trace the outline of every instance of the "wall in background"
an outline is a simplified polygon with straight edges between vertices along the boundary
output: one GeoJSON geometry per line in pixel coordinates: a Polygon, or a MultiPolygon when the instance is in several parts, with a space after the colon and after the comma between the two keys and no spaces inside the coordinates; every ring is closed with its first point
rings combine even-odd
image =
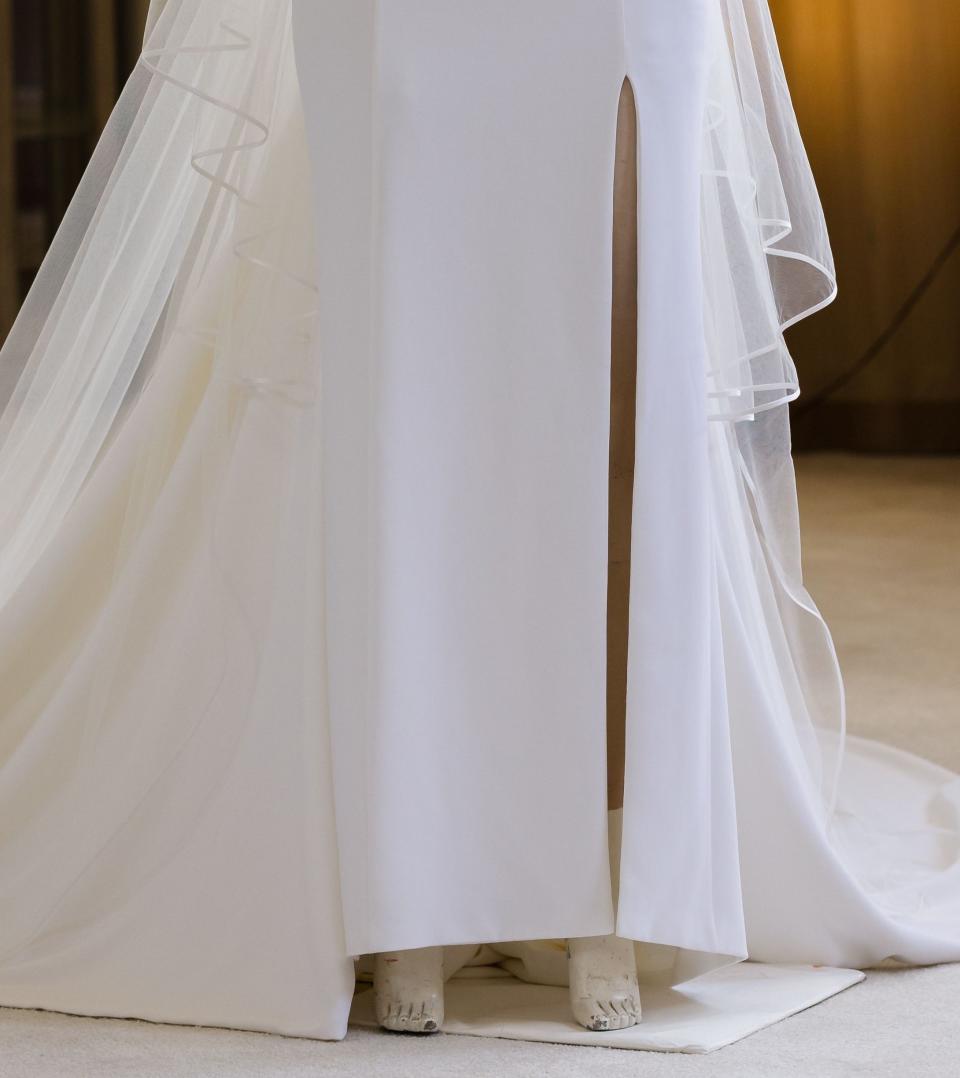
{"type": "MultiPolygon", "coordinates": [[[[839,271],[840,296],[834,306],[791,331],[790,341],[808,399],[867,348],[927,270],[960,218],[960,3],[956,0],[772,0],[771,4],[799,119],[823,198],[839,271]]],[[[960,254],[954,254],[933,286],[891,342],[865,370],[827,402],[803,414],[804,398],[795,407],[795,440],[798,446],[894,451],[960,452],[960,254]]]]}
{"type": "Polygon", "coordinates": [[[125,65],[127,69],[132,68],[142,48],[144,31],[150,0],[123,0],[119,5],[121,20],[121,25],[123,46],[125,57],[125,65]]]}
{"type": "Polygon", "coordinates": [[[0,341],[4,337],[51,240],[124,81],[139,54],[148,0],[0,0],[0,341]]]}

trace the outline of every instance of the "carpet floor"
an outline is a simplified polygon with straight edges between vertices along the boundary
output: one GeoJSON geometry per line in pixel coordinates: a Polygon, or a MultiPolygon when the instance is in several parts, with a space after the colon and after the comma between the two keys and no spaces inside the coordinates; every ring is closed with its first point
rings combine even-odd
{"type": "MultiPolygon", "coordinates": [[[[562,1078],[630,1076],[705,1078],[952,1078],[960,1073],[960,966],[868,974],[867,981],[818,1006],[710,1056],[685,1056],[557,1046],[449,1036],[415,1039],[378,1032],[352,1031],[344,1044],[328,1044],[225,1031],[157,1026],[139,1022],[85,1019],[28,1011],[0,1010],[0,1078],[320,1078],[327,1075],[396,1078],[562,1078]]],[[[960,667],[957,658],[960,623],[960,460],[861,458],[827,455],[802,457],[799,470],[808,583],[833,628],[847,677],[851,730],[913,751],[960,771],[960,667]]]]}

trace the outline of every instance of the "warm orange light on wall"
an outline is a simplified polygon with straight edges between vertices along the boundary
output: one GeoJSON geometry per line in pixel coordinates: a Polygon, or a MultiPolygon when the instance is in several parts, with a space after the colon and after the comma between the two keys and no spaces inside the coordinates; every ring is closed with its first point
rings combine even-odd
{"type": "MultiPolygon", "coordinates": [[[[957,0],[770,0],[797,111],[824,200],[839,269],[841,296],[835,308],[798,329],[792,341],[804,383],[813,391],[874,338],[925,272],[960,218],[960,4],[957,0]]],[[[843,392],[841,401],[870,403],[881,427],[872,442],[915,439],[909,427],[957,427],[955,417],[960,395],[960,327],[956,299],[960,283],[960,259],[954,258],[882,356],[843,392]]]]}

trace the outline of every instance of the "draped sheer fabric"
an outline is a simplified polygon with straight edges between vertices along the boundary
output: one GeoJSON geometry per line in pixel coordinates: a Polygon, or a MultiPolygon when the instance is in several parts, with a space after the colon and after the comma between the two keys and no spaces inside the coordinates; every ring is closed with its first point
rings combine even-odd
{"type": "Polygon", "coordinates": [[[842,682],[830,635],[802,582],[800,535],[787,403],[800,395],[799,380],[784,338],[784,330],[828,305],[836,296],[836,276],[825,221],[784,76],[769,10],[764,0],[724,0],[721,15],[728,53],[720,41],[710,81],[704,170],[703,255],[708,344],[711,366],[708,377],[712,419],[733,420],[733,453],[770,572],[779,594],[780,613],[799,687],[797,736],[812,780],[820,790],[827,813],[835,803],[845,722],[842,682]]]}
{"type": "MultiPolygon", "coordinates": [[[[0,368],[0,596],[11,595],[57,530],[115,430],[127,418],[156,358],[177,351],[187,337],[215,353],[217,373],[252,391],[311,397],[310,343],[316,309],[312,251],[307,247],[309,204],[268,204],[259,192],[278,139],[278,97],[284,72],[291,69],[288,3],[153,0],[145,48],[2,353],[0,368]]],[[[777,572],[794,603],[815,621],[817,616],[800,583],[799,544],[785,404],[800,388],[782,331],[831,301],[837,290],[827,232],[786,86],[767,5],[760,0],[724,0],[718,7],[704,139],[703,253],[710,364],[705,392],[710,419],[736,422],[742,462],[777,572]]],[[[817,708],[817,721],[842,731],[836,687],[817,708]]],[[[829,663],[825,638],[810,661],[822,671],[829,663]]],[[[827,786],[836,781],[836,762],[828,764],[827,786]]]]}
{"type": "Polygon", "coordinates": [[[8,392],[0,453],[2,540],[0,811],[5,821],[0,849],[0,980],[6,1004],[337,1037],[348,1012],[353,969],[343,950],[324,727],[316,371],[312,356],[316,298],[309,176],[287,3],[168,0],[154,15],[144,51],[2,354],[8,392]]]}
{"type": "Polygon", "coordinates": [[[148,40],[4,348],[0,462],[2,558],[0,593],[8,598],[58,528],[117,427],[128,414],[155,358],[179,350],[171,341],[191,335],[197,347],[218,351],[225,376],[284,382],[300,378],[301,371],[263,370],[263,358],[298,342],[294,354],[305,355],[314,303],[310,252],[303,239],[310,204],[300,203],[296,220],[283,220],[291,201],[268,205],[261,190],[277,137],[277,110],[286,80],[287,114],[292,74],[288,5],[174,1],[151,8],[148,40]],[[245,290],[225,319],[221,302],[235,290],[245,290]],[[233,338],[227,359],[224,338],[233,338]]]}
{"type": "MultiPolygon", "coordinates": [[[[0,810],[0,1003],[342,1037],[353,975],[343,935],[340,865],[357,852],[338,846],[333,817],[339,765],[328,738],[323,499],[322,413],[351,403],[328,400],[317,361],[325,342],[312,191],[289,0],[153,0],[145,48],[0,357],[0,810]]],[[[915,962],[958,958],[956,858],[944,836],[957,837],[954,778],[897,756],[870,768],[871,751],[857,748],[853,802],[840,794],[844,739],[843,687],[829,633],[803,586],[787,404],[799,391],[783,330],[831,300],[836,283],[827,233],[763,0],[705,1],[709,66],[702,132],[700,251],[707,367],[696,405],[709,427],[713,618],[722,631],[732,757],[741,853],[743,907],[722,911],[745,922],[750,955],[768,960],[868,964],[894,954],[915,962]],[[876,809],[878,783],[910,774],[910,810],[937,802],[940,841],[895,897],[886,896],[877,857],[863,854],[863,811],[876,809]],[[912,916],[928,893],[922,930],[889,919],[912,916]]],[[[674,981],[698,969],[652,947],[644,959],[674,981]]],[[[345,266],[343,280],[325,278],[337,299],[356,284],[345,266]]],[[[871,830],[870,850],[899,848],[871,830]]],[[[735,943],[708,962],[745,957],[735,943]]]]}

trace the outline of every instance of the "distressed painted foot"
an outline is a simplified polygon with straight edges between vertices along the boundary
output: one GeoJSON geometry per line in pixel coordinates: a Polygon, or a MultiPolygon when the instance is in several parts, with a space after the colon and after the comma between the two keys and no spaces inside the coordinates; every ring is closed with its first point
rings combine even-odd
{"type": "Polygon", "coordinates": [[[632,1027],[642,1019],[634,947],[633,942],[612,935],[568,940],[570,995],[574,1017],[579,1024],[591,1031],[613,1031],[632,1027]]]}
{"type": "Polygon", "coordinates": [[[374,984],[377,1019],[382,1027],[395,1032],[430,1033],[438,1031],[442,1025],[444,1014],[443,989],[443,949],[438,947],[377,954],[375,962],[374,984]]]}

